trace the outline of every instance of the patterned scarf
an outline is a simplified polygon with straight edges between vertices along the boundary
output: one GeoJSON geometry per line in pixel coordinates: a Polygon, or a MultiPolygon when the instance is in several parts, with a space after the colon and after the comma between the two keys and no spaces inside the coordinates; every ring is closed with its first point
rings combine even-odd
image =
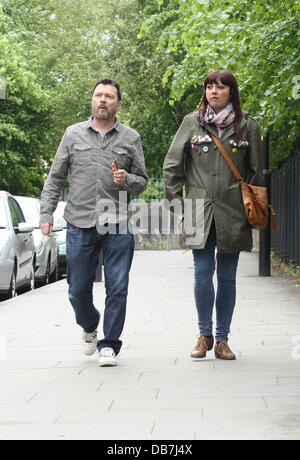
{"type": "Polygon", "coordinates": [[[219,138],[222,134],[224,129],[234,121],[235,117],[235,113],[233,109],[233,107],[231,103],[229,103],[225,108],[218,113],[216,114],[212,107],[209,105],[207,105],[206,112],[204,116],[204,120],[207,124],[211,124],[211,123],[215,124],[218,130],[219,138]]]}

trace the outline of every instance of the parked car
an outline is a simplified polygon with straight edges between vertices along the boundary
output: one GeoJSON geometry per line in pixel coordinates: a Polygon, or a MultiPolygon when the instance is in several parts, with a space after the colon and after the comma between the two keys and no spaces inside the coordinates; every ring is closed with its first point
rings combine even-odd
{"type": "MultiPolygon", "coordinates": [[[[59,265],[59,275],[63,275],[66,274],[67,265],[66,260],[66,222],[63,216],[66,204],[66,202],[60,201],[53,215],[54,219],[54,232],[56,227],[55,226],[59,225],[63,227],[62,231],[55,233],[56,237],[59,247],[59,253],[58,257],[59,265]]],[[[103,254],[100,250],[99,258],[99,262],[98,267],[96,273],[95,281],[99,282],[102,281],[103,275],[102,276],[103,254]]]]}
{"type": "Polygon", "coordinates": [[[56,238],[58,245],[58,267],[59,275],[63,275],[66,274],[67,263],[66,262],[66,222],[63,216],[66,204],[66,202],[60,201],[53,215],[54,221],[54,234],[56,238]],[[63,229],[62,231],[55,232],[56,225],[60,225],[63,229]]]}
{"type": "MultiPolygon", "coordinates": [[[[58,280],[58,244],[54,235],[49,236],[43,235],[39,227],[40,213],[40,201],[36,198],[17,196],[13,197],[18,201],[23,212],[26,222],[32,224],[34,227],[33,234],[33,238],[36,251],[36,265],[35,280],[38,285],[45,285],[58,280]]],[[[56,226],[55,231],[63,230],[61,226],[56,226]]]]}
{"type": "Polygon", "coordinates": [[[18,289],[22,287],[26,287],[33,290],[35,285],[35,268],[36,256],[32,233],[34,229],[32,225],[26,223],[23,213],[18,203],[10,193],[4,191],[0,191],[0,296],[3,298],[10,298],[15,297],[18,289]]]}

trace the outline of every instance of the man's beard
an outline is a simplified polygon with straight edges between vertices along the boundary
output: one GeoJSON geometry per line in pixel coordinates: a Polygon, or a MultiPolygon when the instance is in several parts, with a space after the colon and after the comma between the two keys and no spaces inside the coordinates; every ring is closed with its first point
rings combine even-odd
{"type": "Polygon", "coordinates": [[[95,118],[99,120],[107,120],[109,118],[109,114],[107,110],[104,113],[104,111],[100,113],[99,109],[98,111],[94,113],[95,118]]]}

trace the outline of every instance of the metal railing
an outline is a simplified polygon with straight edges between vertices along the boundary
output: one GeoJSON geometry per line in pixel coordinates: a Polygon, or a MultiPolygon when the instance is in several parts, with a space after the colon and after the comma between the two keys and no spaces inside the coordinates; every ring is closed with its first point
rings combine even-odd
{"type": "Polygon", "coordinates": [[[278,230],[273,232],[271,236],[271,245],[276,255],[284,262],[291,263],[296,266],[300,266],[300,141],[294,152],[285,160],[281,164],[278,169],[272,172],[271,181],[271,203],[276,211],[278,224],[278,230]]]}

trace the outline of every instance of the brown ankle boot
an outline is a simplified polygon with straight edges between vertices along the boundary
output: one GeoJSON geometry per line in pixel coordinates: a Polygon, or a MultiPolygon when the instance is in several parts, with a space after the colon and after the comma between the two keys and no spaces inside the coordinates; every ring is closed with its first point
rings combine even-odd
{"type": "Polygon", "coordinates": [[[200,336],[199,336],[196,344],[194,348],[191,353],[191,357],[194,358],[204,358],[206,355],[207,351],[211,350],[213,347],[214,342],[214,338],[212,334],[210,337],[200,336]]]}
{"type": "Polygon", "coordinates": [[[229,360],[234,360],[237,358],[236,357],[232,351],[230,349],[227,343],[228,342],[223,341],[216,344],[214,349],[215,353],[215,357],[220,359],[229,360]]]}

